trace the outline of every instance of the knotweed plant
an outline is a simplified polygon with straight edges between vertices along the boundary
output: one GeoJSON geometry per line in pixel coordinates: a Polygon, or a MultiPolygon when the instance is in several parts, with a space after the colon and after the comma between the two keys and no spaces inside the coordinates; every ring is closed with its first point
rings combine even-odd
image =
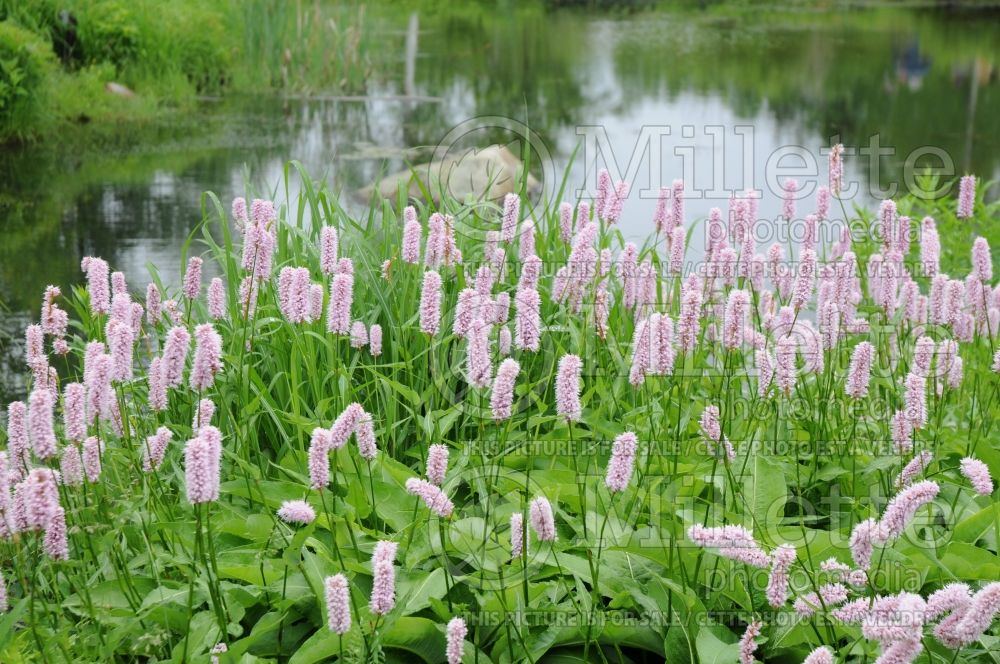
{"type": "Polygon", "coordinates": [[[161,265],[139,289],[100,257],[83,258],[80,288],[46,288],[39,319],[25,329],[26,394],[7,407],[0,475],[0,661],[458,662],[990,662],[998,640],[1000,511],[993,493],[1000,462],[995,425],[1000,407],[1000,296],[988,240],[998,207],[977,198],[975,177],[962,178],[958,200],[901,199],[849,214],[841,198],[844,150],[831,150],[829,183],[781,182],[779,218],[760,219],[759,194],[741,193],[703,219],[686,219],[682,179],[661,190],[645,243],[625,242],[629,187],[601,171],[595,198],[533,207],[515,192],[496,204],[445,200],[437,207],[379,204],[362,220],[349,216],[329,192],[299,171],[301,197],[283,201],[241,198],[226,207],[211,195],[180,270],[161,265]]]}

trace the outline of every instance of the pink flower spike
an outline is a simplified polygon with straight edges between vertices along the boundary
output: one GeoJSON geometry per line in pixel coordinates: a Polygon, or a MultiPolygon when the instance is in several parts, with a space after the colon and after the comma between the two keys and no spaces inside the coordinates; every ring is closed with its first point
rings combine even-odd
{"type": "Polygon", "coordinates": [[[865,341],[858,344],[854,349],[852,353],[845,390],[846,394],[854,398],[862,398],[867,396],[871,372],[874,348],[870,343],[865,341]]]}
{"type": "Polygon", "coordinates": [[[64,509],[60,506],[56,506],[44,528],[43,548],[46,554],[54,560],[64,561],[69,559],[69,549],[67,537],[67,529],[64,509]]]}
{"type": "Polygon", "coordinates": [[[203,324],[195,327],[195,338],[196,342],[195,353],[190,378],[191,388],[197,391],[206,390],[214,384],[215,377],[222,369],[222,338],[215,330],[211,324],[203,324]]]}
{"type": "Polygon", "coordinates": [[[192,420],[192,430],[196,432],[203,426],[210,424],[215,412],[215,403],[210,399],[201,399],[198,403],[195,409],[195,413],[192,420]]]}
{"type": "Polygon", "coordinates": [[[769,605],[773,608],[779,608],[784,605],[788,597],[789,571],[796,558],[796,549],[792,545],[782,544],[772,552],[772,564],[766,591],[769,605]]]}
{"type": "Polygon", "coordinates": [[[69,383],[64,387],[63,398],[64,434],[69,441],[80,442],[86,437],[87,426],[85,406],[86,402],[85,387],[80,383],[69,383]]]}
{"type": "Polygon", "coordinates": [[[755,659],[753,655],[757,648],[755,640],[760,634],[763,624],[759,621],[753,621],[747,627],[739,642],[739,656],[740,664],[754,664],[755,659]]]}
{"type": "Polygon", "coordinates": [[[289,500],[283,502],[276,515],[285,523],[292,524],[306,525],[315,520],[316,515],[315,511],[306,501],[300,500],[289,500]]]}
{"type": "Polygon", "coordinates": [[[143,460],[143,470],[148,473],[159,469],[164,458],[167,447],[172,438],[172,434],[166,427],[160,426],[153,435],[146,438],[143,460]]]}
{"type": "Polygon", "coordinates": [[[896,483],[897,488],[903,488],[909,486],[917,476],[921,474],[929,465],[933,457],[931,452],[924,450],[919,453],[910,461],[904,467],[897,478],[896,483]]]}
{"type": "Polygon", "coordinates": [[[821,646],[810,653],[803,662],[803,664],[833,664],[834,660],[833,652],[827,646],[821,646]]]}
{"type": "Polygon", "coordinates": [[[91,436],[84,441],[82,451],[82,459],[83,469],[88,483],[95,483],[99,481],[101,472],[101,458],[102,444],[97,437],[91,436]]]}
{"type": "Polygon", "coordinates": [[[568,354],[560,357],[555,384],[556,408],[557,414],[569,422],[579,421],[582,415],[582,409],[580,401],[580,380],[582,368],[582,360],[576,355],[568,354]]]}
{"type": "Polygon", "coordinates": [[[201,287],[201,275],[203,260],[199,257],[191,257],[188,262],[183,281],[182,293],[188,299],[192,300],[198,297],[201,287]]]}
{"type": "Polygon", "coordinates": [[[210,425],[202,428],[196,437],[188,441],[185,448],[185,467],[187,499],[193,505],[218,500],[220,483],[221,459],[221,434],[218,429],[210,425]]]}
{"type": "Polygon", "coordinates": [[[957,217],[961,219],[972,218],[976,192],[976,177],[972,175],[966,175],[961,178],[960,183],[960,188],[957,211],[957,217]]]}
{"type": "Polygon", "coordinates": [[[190,333],[183,327],[175,326],[168,332],[163,351],[161,363],[162,379],[167,388],[177,387],[182,383],[183,373],[190,344],[190,333]]]}
{"type": "Polygon", "coordinates": [[[787,179],[783,186],[784,195],[783,199],[782,216],[788,221],[795,219],[795,206],[796,194],[798,190],[798,182],[794,179],[787,179]]]}
{"type": "Polygon", "coordinates": [[[337,272],[339,242],[338,235],[336,228],[332,226],[323,226],[320,233],[320,269],[323,275],[331,275],[337,272]]]}
{"type": "Polygon", "coordinates": [[[993,492],[994,486],[990,474],[989,469],[986,464],[979,460],[971,457],[966,457],[961,460],[960,465],[960,470],[962,475],[969,480],[977,494],[985,496],[990,496],[993,492]]]}
{"type": "Polygon", "coordinates": [[[312,432],[311,441],[308,451],[308,461],[311,489],[323,489],[330,483],[328,454],[332,448],[330,430],[319,427],[315,427],[312,432]]]}
{"type": "Polygon", "coordinates": [[[422,286],[420,306],[420,327],[422,332],[434,337],[438,333],[440,326],[441,292],[441,276],[435,271],[429,270],[425,272],[422,286]]]}
{"type": "Polygon", "coordinates": [[[519,362],[509,358],[501,363],[497,371],[493,384],[490,402],[493,418],[498,421],[507,419],[511,417],[515,385],[517,376],[520,370],[519,362]]]}
{"type": "Polygon", "coordinates": [[[325,578],[325,592],[328,620],[328,627],[332,632],[341,635],[349,631],[351,627],[350,598],[349,582],[342,573],[325,578]]]}
{"type": "Polygon", "coordinates": [[[524,527],[523,514],[519,512],[512,514],[510,518],[511,556],[513,560],[522,556],[524,539],[524,527]]]}
{"type": "Polygon", "coordinates": [[[417,218],[416,210],[411,206],[407,206],[404,210],[404,223],[401,254],[403,261],[412,264],[418,264],[420,260],[420,246],[422,239],[422,228],[417,218]]]}
{"type": "Polygon", "coordinates": [[[540,298],[538,292],[533,288],[520,288],[515,295],[514,346],[521,350],[536,352],[540,349],[541,335],[540,298]]]}
{"type": "Polygon", "coordinates": [[[763,569],[771,566],[770,558],[755,541],[751,532],[741,526],[732,525],[719,527],[707,527],[697,524],[688,529],[688,537],[696,544],[704,548],[717,548],[721,556],[763,569]]]}
{"type": "Polygon", "coordinates": [[[352,274],[344,273],[338,273],[333,279],[330,290],[330,297],[327,309],[327,330],[329,334],[346,335],[350,332],[351,318],[351,309],[353,297],[354,278],[352,274]]]}
{"type": "Polygon", "coordinates": [[[500,236],[501,240],[506,243],[512,242],[515,236],[520,214],[520,199],[518,195],[514,193],[507,193],[504,200],[500,236]]]}
{"type": "Polygon", "coordinates": [[[216,277],[211,280],[209,285],[207,298],[208,300],[208,312],[210,317],[214,320],[220,320],[226,317],[226,297],[225,288],[221,278],[216,277]]]}
{"type": "Polygon", "coordinates": [[[609,490],[613,493],[624,491],[630,483],[634,470],[638,444],[637,436],[631,432],[625,432],[618,436],[613,443],[611,457],[608,465],[605,483],[609,490]]]}
{"type": "Polygon", "coordinates": [[[369,349],[370,353],[373,357],[377,357],[381,356],[382,352],[383,330],[379,324],[371,324],[368,334],[369,340],[369,349]]]}
{"type": "Polygon", "coordinates": [[[81,262],[81,268],[87,273],[88,289],[90,304],[91,314],[107,314],[110,310],[111,295],[109,281],[109,268],[107,262],[100,258],[87,256],[81,262]]]}
{"type": "Polygon", "coordinates": [[[365,347],[368,343],[368,333],[367,328],[362,321],[358,320],[351,325],[351,339],[350,343],[352,348],[359,349],[365,347]]]}
{"type": "Polygon", "coordinates": [[[537,536],[540,541],[555,541],[557,537],[554,521],[553,511],[550,503],[543,495],[531,500],[529,513],[530,517],[530,523],[537,536]]]}
{"type": "Polygon", "coordinates": [[[465,622],[462,618],[454,617],[448,623],[446,629],[447,640],[446,651],[446,657],[449,664],[461,664],[464,650],[464,641],[468,633],[468,629],[465,622]]]}
{"type": "Polygon", "coordinates": [[[28,415],[27,419],[32,449],[35,455],[42,460],[55,457],[58,453],[53,421],[53,394],[49,389],[42,387],[36,387],[29,396],[28,415]]]}
{"type": "Polygon", "coordinates": [[[448,518],[452,513],[454,509],[453,503],[443,492],[439,487],[427,481],[417,478],[409,478],[405,484],[406,491],[410,494],[418,497],[424,502],[425,506],[441,518],[448,518]]]}
{"type": "Polygon", "coordinates": [[[428,452],[426,474],[429,481],[433,484],[439,486],[443,484],[447,470],[449,453],[449,449],[447,445],[441,444],[434,444],[429,447],[428,452]]]}

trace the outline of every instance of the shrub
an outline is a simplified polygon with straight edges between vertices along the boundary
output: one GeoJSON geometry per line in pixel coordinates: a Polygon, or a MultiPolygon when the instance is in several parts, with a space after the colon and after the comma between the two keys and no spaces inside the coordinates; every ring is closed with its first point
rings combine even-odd
{"type": "Polygon", "coordinates": [[[53,67],[54,59],[50,46],[30,32],[5,21],[0,23],[0,138],[25,135],[30,126],[37,121],[38,114],[43,113],[46,107],[45,101],[47,96],[46,86],[53,67]]]}

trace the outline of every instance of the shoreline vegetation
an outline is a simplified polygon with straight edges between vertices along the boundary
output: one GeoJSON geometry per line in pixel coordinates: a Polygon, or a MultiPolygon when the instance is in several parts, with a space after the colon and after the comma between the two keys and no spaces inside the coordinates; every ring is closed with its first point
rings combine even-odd
{"type": "MultiPolygon", "coordinates": [[[[412,0],[391,6],[380,2],[341,5],[325,1],[226,0],[216,3],[193,0],[158,2],[154,0],[0,0],[0,144],[60,138],[85,126],[110,135],[124,124],[146,124],[197,108],[198,102],[232,96],[366,96],[373,82],[402,77],[404,39],[399,15],[418,11],[422,21],[472,21],[474,25],[493,18],[491,2],[473,2],[454,7],[432,0],[412,0]]],[[[973,16],[992,7],[987,3],[952,4],[939,2],[833,2],[818,8],[803,2],[783,3],[726,1],[701,3],[647,2],[627,6],[617,2],[549,2],[537,0],[510,8],[521,14],[574,11],[600,12],[610,17],[647,12],[670,13],[694,22],[738,22],[752,17],[758,28],[766,24],[772,30],[821,28],[830,21],[847,23],[861,30],[889,30],[898,25],[925,25],[939,11],[948,16],[973,16]],[[910,8],[926,13],[921,19],[901,12],[910,8]]],[[[981,45],[948,39],[951,45],[942,54],[960,64],[981,45]]],[[[773,75],[763,77],[759,93],[741,92],[751,98],[765,92],[782,96],[773,75]]],[[[711,83],[695,79],[683,83],[701,88],[711,83]]],[[[624,43],[621,55],[631,57],[633,49],[624,43]]]]}
{"type": "Polygon", "coordinates": [[[386,204],[357,219],[346,213],[335,195],[291,161],[276,191],[301,191],[289,200],[204,198],[201,223],[188,244],[179,288],[164,287],[157,265],[142,289],[98,256],[84,257],[77,287],[45,289],[41,316],[24,331],[28,398],[8,404],[0,477],[0,660],[313,663],[321,661],[491,663],[536,662],[975,662],[993,643],[1000,603],[1000,533],[994,479],[1000,476],[1000,450],[991,442],[1000,409],[1000,290],[984,229],[995,223],[1000,204],[985,202],[975,177],[962,177],[959,198],[884,200],[877,209],[848,211],[841,198],[843,145],[831,150],[829,184],[805,199],[794,180],[783,182],[781,219],[758,219],[756,197],[739,195],[704,219],[685,215],[683,180],[664,189],[642,246],[624,240],[619,229],[629,187],[602,170],[596,197],[535,207],[511,193],[499,205],[445,200],[431,207],[386,204]],[[788,230],[786,239],[758,246],[760,224],[788,230]],[[691,244],[704,224],[710,243],[703,258],[691,244]],[[837,233],[846,220],[858,233],[837,233]]]}

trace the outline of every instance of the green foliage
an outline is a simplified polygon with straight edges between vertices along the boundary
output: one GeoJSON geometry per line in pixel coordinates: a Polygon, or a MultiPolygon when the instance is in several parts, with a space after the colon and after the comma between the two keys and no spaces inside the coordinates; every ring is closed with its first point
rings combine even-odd
{"type": "Polygon", "coordinates": [[[0,25],[0,139],[5,135],[21,135],[30,128],[37,115],[45,113],[48,94],[47,86],[54,67],[54,60],[50,47],[42,40],[32,33],[4,20],[0,25]]]}
{"type": "MultiPolygon", "coordinates": [[[[171,391],[166,411],[149,410],[144,370],[173,323],[191,327],[208,319],[203,297],[190,303],[171,287],[164,294],[180,303],[176,321],[146,322],[136,349],[139,374],[115,388],[125,428],[119,437],[106,422],[90,429],[105,441],[101,481],[63,488],[72,560],[57,563],[37,553],[38,534],[0,542],[0,565],[10,589],[11,612],[0,616],[0,657],[4,661],[204,661],[216,642],[229,645],[220,662],[443,661],[445,622],[459,614],[471,622],[463,662],[735,662],[738,636],[752,616],[768,622],[758,660],[799,662],[814,647],[824,643],[860,662],[879,652],[854,626],[766,607],[767,573],[693,546],[684,534],[693,523],[745,525],[767,551],[784,542],[797,547],[791,593],[797,599],[828,578],[817,567],[830,556],[849,564],[852,525],[881,513],[908,454],[892,451],[888,415],[903,403],[899,376],[911,363],[914,328],[904,320],[879,321],[879,310],[866,299],[858,313],[877,324],[824,352],[825,368],[814,375],[802,371],[793,393],[759,392],[751,348],[722,351],[702,325],[694,352],[680,353],[671,376],[649,376],[638,390],[627,381],[635,316],[621,305],[621,284],[614,278],[606,338],[594,335],[594,303],[586,300],[577,314],[550,298],[551,272],[568,259],[554,206],[535,208],[536,250],[544,262],[542,352],[512,351],[520,364],[512,419],[496,423],[489,410],[489,390],[470,390],[463,372],[467,342],[450,332],[457,295],[483,260],[481,232],[496,222],[499,212],[491,203],[466,207],[447,199],[440,209],[454,215],[465,266],[440,268],[445,284],[441,333],[430,338],[418,328],[417,307],[425,267],[400,261],[400,218],[387,203],[358,218],[345,213],[336,197],[292,162],[276,191],[301,192],[278,202],[275,277],[261,285],[256,311],[248,317],[236,293],[245,273],[227,205],[206,193],[203,220],[185,247],[225,280],[227,315],[213,323],[224,339],[223,370],[204,393],[183,386],[171,391]],[[325,224],[340,229],[340,254],[354,263],[353,318],[384,328],[383,353],[377,357],[326,331],[324,321],[290,325],[280,311],[276,273],[284,266],[304,266],[323,283],[316,240],[325,224]],[[218,407],[213,422],[224,434],[221,499],[197,511],[185,501],[184,442],[193,436],[192,411],[199,398],[211,398],[218,407]],[[322,491],[308,489],[308,451],[314,427],[327,427],[353,401],[373,416],[380,454],[370,463],[359,457],[353,442],[329,454],[331,481],[322,491]],[[429,445],[444,443],[452,453],[443,489],[456,506],[450,518],[438,519],[406,492],[406,479],[422,476],[429,445]],[[511,560],[509,518],[541,494],[555,505],[557,542],[530,541],[526,556],[511,560]],[[395,608],[382,618],[369,611],[372,547],[383,538],[398,541],[395,608]],[[581,422],[569,424],[554,412],[553,385],[558,358],[569,352],[584,357],[581,422]],[[633,481],[622,493],[609,494],[604,482],[612,438],[628,429],[642,441],[633,481]],[[350,579],[354,625],[342,640],[326,628],[323,579],[337,572],[350,579]],[[872,342],[879,358],[866,400],[845,399],[842,380],[854,344],[872,342]],[[709,404],[717,405],[737,458],[725,464],[708,452],[697,419],[709,404]],[[142,441],[161,425],[175,434],[158,473],[141,472],[142,441]],[[308,500],[318,517],[305,527],[285,524],[274,515],[284,500],[308,500]]],[[[865,596],[908,590],[926,595],[950,581],[986,583],[1000,574],[1000,523],[995,498],[974,495],[956,469],[958,458],[975,454],[1000,476],[994,428],[1000,414],[990,338],[982,335],[960,347],[966,374],[960,386],[929,390],[929,425],[913,434],[913,447],[935,455],[926,475],[941,485],[939,498],[915,516],[904,537],[878,550],[865,596]]],[[[903,200],[901,212],[936,216],[946,246],[967,247],[972,224],[989,228],[1000,206],[979,201],[965,229],[953,218],[954,200],[903,200]]],[[[70,334],[75,356],[83,355],[86,340],[105,338],[105,316],[92,316],[82,287],[58,301],[74,311],[70,334]]],[[[520,276],[514,248],[496,290],[513,291],[520,276]]],[[[604,228],[597,243],[617,254],[623,242],[615,229],[604,228]]],[[[81,378],[77,362],[56,360],[62,384],[81,378]]],[[[978,643],[960,652],[954,662],[976,662],[978,643]]],[[[854,249],[865,256],[877,243],[858,237],[854,249]]],[[[936,662],[953,656],[927,637],[936,662]]],[[[153,280],[162,284],[170,266],[151,266],[153,280]]],[[[652,244],[644,245],[640,257],[660,260],[652,244]]],[[[661,285],[676,293],[677,277],[665,276],[661,285]]],[[[662,307],[676,317],[677,297],[662,307]]],[[[947,265],[961,275],[968,263],[947,265]]]]}

